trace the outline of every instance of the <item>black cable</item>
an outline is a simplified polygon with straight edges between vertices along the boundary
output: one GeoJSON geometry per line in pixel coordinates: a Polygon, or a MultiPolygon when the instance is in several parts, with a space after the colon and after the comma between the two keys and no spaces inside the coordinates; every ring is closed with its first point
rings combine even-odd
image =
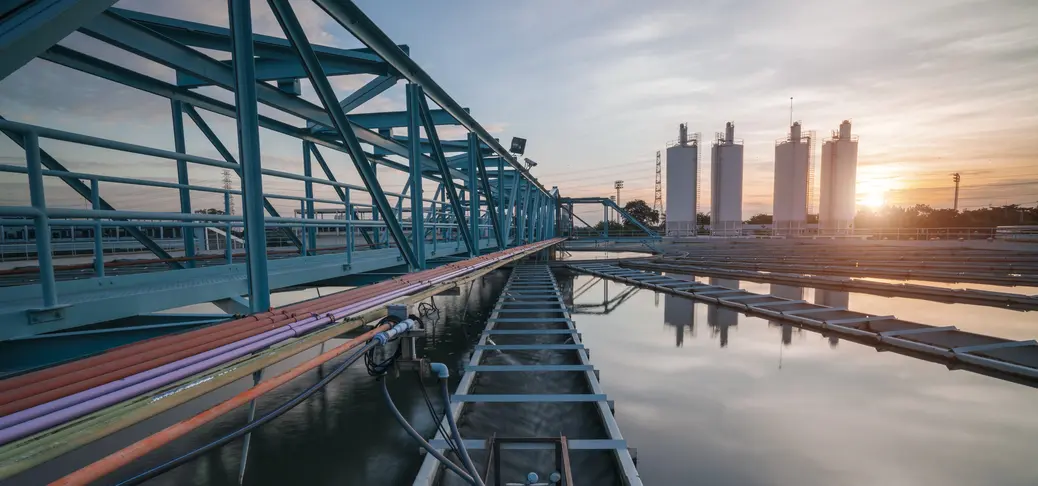
{"type": "Polygon", "coordinates": [[[466,471],[450,460],[436,449],[429,444],[406,420],[395,405],[389,393],[384,376],[377,379],[382,382],[382,390],[387,406],[394,417],[410,436],[430,454],[469,484],[476,485],[475,479],[466,471]]]}
{"type": "Polygon", "coordinates": [[[118,486],[135,485],[156,477],[247,434],[285,413],[323,388],[376,345],[377,341],[372,340],[359,350],[351,355],[324,378],[272,411],[244,426],[218,439],[165,463],[119,483],[118,486]]]}
{"type": "Polygon", "coordinates": [[[443,420],[449,412],[450,406],[449,402],[445,404],[445,408],[443,416],[438,417],[430,397],[429,397],[422,373],[420,371],[416,373],[424,400],[431,415],[437,426],[437,430],[446,441],[451,450],[460,458],[459,452],[450,435],[443,426],[443,420]]]}
{"type": "MultiPolygon", "coordinates": [[[[380,361],[376,360],[375,353],[377,349],[385,349],[388,342],[379,347],[373,347],[368,349],[364,356],[365,366],[369,375],[377,377],[383,375],[389,371],[395,362],[402,354],[402,347],[397,344],[395,351],[388,357],[380,361]]],[[[392,326],[398,324],[401,320],[394,316],[388,316],[379,321],[378,325],[386,324],[392,326]]],[[[390,342],[398,340],[393,338],[390,342]]]]}
{"type": "MultiPolygon", "coordinates": [[[[386,374],[392,367],[397,359],[402,355],[402,347],[397,345],[395,351],[388,357],[380,361],[376,361],[375,353],[377,349],[384,349],[384,347],[371,347],[364,355],[365,366],[369,375],[376,377],[386,374]]],[[[395,339],[389,342],[397,340],[395,339]]]]}

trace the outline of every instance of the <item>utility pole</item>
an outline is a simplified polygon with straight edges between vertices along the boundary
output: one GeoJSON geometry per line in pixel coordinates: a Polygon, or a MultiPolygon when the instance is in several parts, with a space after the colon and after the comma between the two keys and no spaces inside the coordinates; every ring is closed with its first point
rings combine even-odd
{"type": "Polygon", "coordinates": [[[653,210],[658,214],[662,214],[663,209],[662,202],[662,187],[661,152],[657,150],[656,154],[655,177],[655,194],[653,206],[653,210]]]}
{"type": "Polygon", "coordinates": [[[959,190],[960,183],[961,177],[960,173],[952,173],[953,179],[955,184],[954,197],[953,208],[956,212],[958,210],[959,190]]]}

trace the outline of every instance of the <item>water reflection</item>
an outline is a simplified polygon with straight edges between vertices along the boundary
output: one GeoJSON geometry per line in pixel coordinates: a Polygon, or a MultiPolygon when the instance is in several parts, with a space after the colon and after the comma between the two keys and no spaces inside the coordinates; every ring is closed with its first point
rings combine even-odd
{"type": "MultiPolygon", "coordinates": [[[[662,309],[651,291],[635,294],[605,315],[585,315],[575,318],[602,377],[604,390],[616,401],[616,415],[626,439],[639,450],[639,471],[646,484],[774,485],[793,484],[808,486],[896,484],[901,485],[1038,485],[1038,469],[1032,450],[1038,435],[1038,395],[1031,388],[964,371],[950,371],[943,366],[893,353],[878,353],[871,347],[846,342],[842,347],[817,333],[769,325],[766,320],[676,297],[664,294],[662,309]],[[696,320],[706,315],[711,333],[693,333],[696,320]]],[[[794,288],[762,288],[753,290],[852,309],[862,295],[794,288]]],[[[602,304],[601,282],[574,300],[575,305],[602,304]]],[[[610,296],[621,294],[625,285],[614,282],[609,285],[610,296]]],[[[576,289],[593,280],[582,275],[571,282],[576,289]]],[[[923,312],[939,303],[912,301],[923,312]]],[[[737,287],[738,282],[712,280],[713,284],[737,287]]]]}
{"type": "MultiPolygon", "coordinates": [[[[728,345],[729,335],[729,329],[737,325],[739,313],[732,309],[719,306],[709,306],[707,310],[707,323],[711,330],[711,336],[719,336],[720,347],[724,348],[728,345]]],[[[739,281],[732,279],[709,277],[709,285],[718,286],[734,289],[739,289],[739,281]]]]}
{"type": "MultiPolygon", "coordinates": [[[[692,300],[669,294],[664,294],[664,325],[674,326],[676,333],[676,340],[675,345],[679,347],[683,346],[686,329],[691,336],[695,337],[695,324],[696,316],[694,304],[692,300]]],[[[693,276],[677,274],[668,274],[668,276],[685,280],[694,280],[693,276]]]]}
{"type": "MultiPolygon", "coordinates": [[[[792,286],[775,284],[770,284],[770,294],[775,296],[792,300],[803,300],[804,292],[804,288],[792,286]]],[[[792,338],[795,327],[787,322],[779,321],[769,321],[769,325],[776,326],[781,328],[781,340],[783,345],[789,346],[792,342],[792,338]]],[[[795,329],[799,332],[803,331],[800,329],[795,329]]]]}
{"type": "MultiPolygon", "coordinates": [[[[814,289],[814,303],[820,305],[837,308],[843,308],[850,309],[850,292],[842,291],[819,289],[814,289]]],[[[829,339],[830,346],[835,347],[839,342],[839,338],[835,336],[830,336],[829,339]]]]}

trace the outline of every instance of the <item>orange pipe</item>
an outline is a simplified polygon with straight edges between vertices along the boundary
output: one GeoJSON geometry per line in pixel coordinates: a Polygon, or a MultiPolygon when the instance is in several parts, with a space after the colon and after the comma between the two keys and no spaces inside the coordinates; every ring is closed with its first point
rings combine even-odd
{"type": "Polygon", "coordinates": [[[155,433],[55,481],[49,485],[82,485],[96,481],[139,458],[217,418],[298,377],[304,373],[371,339],[376,333],[389,329],[389,325],[381,325],[328,351],[302,363],[280,375],[257,385],[207,410],[155,433]]]}

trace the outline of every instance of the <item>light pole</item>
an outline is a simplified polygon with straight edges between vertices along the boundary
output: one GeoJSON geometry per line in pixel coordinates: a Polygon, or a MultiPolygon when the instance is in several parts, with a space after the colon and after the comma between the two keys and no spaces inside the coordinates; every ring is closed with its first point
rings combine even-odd
{"type": "Polygon", "coordinates": [[[620,191],[624,186],[624,181],[622,180],[616,180],[614,183],[614,188],[615,188],[617,192],[616,197],[616,203],[619,207],[620,203],[620,191]]]}
{"type": "Polygon", "coordinates": [[[958,210],[959,186],[961,181],[961,177],[960,173],[953,173],[952,176],[955,186],[953,208],[956,212],[958,210]]]}

